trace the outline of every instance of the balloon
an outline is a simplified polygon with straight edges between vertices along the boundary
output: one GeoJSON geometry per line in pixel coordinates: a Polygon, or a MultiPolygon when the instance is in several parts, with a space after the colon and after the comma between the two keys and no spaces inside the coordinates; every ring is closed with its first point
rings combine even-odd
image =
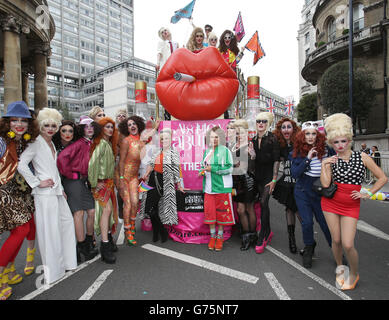
{"type": "Polygon", "coordinates": [[[163,67],[157,79],[156,87],[156,91],[161,103],[168,112],[177,119],[184,120],[209,120],[217,118],[224,113],[233,101],[237,93],[239,86],[236,74],[227,64],[217,49],[213,47],[209,47],[196,54],[184,48],[181,48],[173,52],[163,67]],[[197,80],[193,82],[178,81],[173,78],[176,73],[180,73],[192,76],[197,80]]]}

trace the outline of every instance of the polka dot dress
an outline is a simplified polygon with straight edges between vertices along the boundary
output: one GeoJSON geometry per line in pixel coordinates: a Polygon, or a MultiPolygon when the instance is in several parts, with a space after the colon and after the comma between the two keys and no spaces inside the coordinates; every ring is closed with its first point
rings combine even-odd
{"type": "Polygon", "coordinates": [[[349,161],[347,162],[339,158],[337,163],[332,165],[333,178],[335,182],[346,184],[361,185],[363,181],[365,174],[366,169],[362,160],[361,153],[354,151],[351,156],[349,161]]]}
{"type": "Polygon", "coordinates": [[[322,197],[321,202],[322,209],[323,211],[353,218],[358,220],[360,211],[360,199],[352,199],[351,194],[354,192],[360,192],[365,173],[365,169],[360,152],[352,152],[352,154],[349,161],[347,162],[341,159],[338,160],[336,164],[332,164],[333,180],[337,186],[337,189],[333,198],[329,199],[329,198],[322,197]]]}

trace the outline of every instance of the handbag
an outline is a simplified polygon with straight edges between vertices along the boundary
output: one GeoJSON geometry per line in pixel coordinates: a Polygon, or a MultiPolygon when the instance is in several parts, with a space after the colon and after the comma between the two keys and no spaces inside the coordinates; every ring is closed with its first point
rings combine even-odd
{"type": "Polygon", "coordinates": [[[321,183],[320,178],[318,178],[313,182],[312,189],[321,196],[323,196],[327,198],[333,198],[334,195],[337,189],[337,185],[332,181],[331,182],[329,186],[330,187],[324,188],[321,183]]]}

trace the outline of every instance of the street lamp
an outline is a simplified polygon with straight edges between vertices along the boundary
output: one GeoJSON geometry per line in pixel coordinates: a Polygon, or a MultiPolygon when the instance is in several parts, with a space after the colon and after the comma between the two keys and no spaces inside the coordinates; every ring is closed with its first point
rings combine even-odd
{"type": "Polygon", "coordinates": [[[353,122],[353,0],[349,0],[349,100],[350,116],[352,120],[352,124],[353,122]]]}

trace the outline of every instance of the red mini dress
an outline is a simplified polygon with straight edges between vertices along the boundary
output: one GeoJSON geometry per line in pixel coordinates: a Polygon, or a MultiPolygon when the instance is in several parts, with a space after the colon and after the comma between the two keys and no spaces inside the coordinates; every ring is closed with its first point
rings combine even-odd
{"type": "Polygon", "coordinates": [[[341,159],[340,158],[336,164],[332,164],[332,175],[334,183],[338,186],[333,198],[329,199],[329,198],[322,197],[321,204],[323,212],[327,212],[350,217],[357,219],[359,218],[360,208],[360,199],[355,200],[351,198],[352,191],[356,191],[360,192],[366,169],[362,160],[360,152],[353,151],[349,161],[347,162],[341,159]]]}

